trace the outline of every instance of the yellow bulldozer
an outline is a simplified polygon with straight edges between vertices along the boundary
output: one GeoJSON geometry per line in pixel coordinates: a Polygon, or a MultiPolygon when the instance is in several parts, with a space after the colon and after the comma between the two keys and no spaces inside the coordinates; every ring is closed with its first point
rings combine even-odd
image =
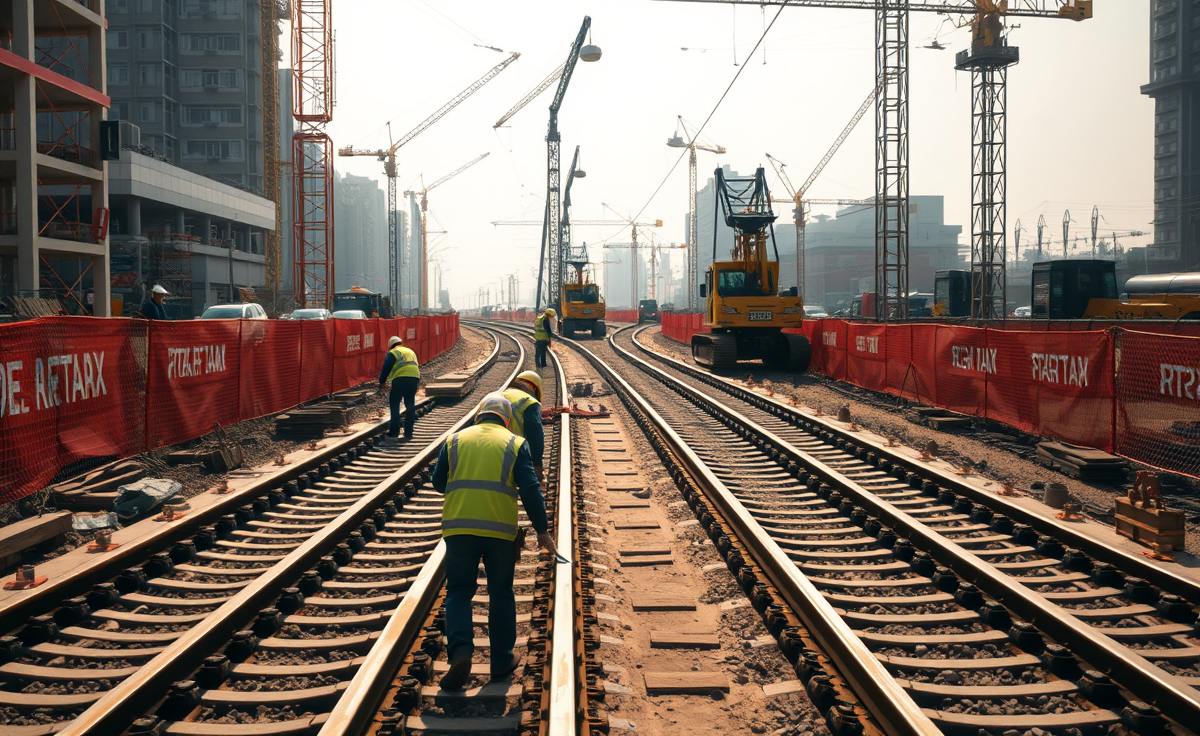
{"type": "Polygon", "coordinates": [[[693,335],[691,344],[693,360],[698,364],[713,370],[732,369],[740,360],[762,360],[768,369],[805,372],[811,359],[811,346],[806,337],[782,332],[784,328],[800,328],[803,316],[803,303],[795,289],[780,291],[778,253],[774,242],[773,223],[777,216],[773,212],[764,172],[760,166],[753,177],[727,177],[720,167],[714,172],[717,203],[726,223],[735,232],[731,261],[717,261],[717,243],[714,231],[713,261],[700,288],[700,296],[705,299],[705,324],[712,332],[693,335]],[[774,260],[768,258],[767,245],[769,237],[774,260]]]}

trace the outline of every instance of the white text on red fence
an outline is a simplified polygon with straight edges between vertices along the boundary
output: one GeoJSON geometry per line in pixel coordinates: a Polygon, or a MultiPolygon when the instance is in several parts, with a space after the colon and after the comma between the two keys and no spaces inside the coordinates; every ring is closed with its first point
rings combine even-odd
{"type": "Polygon", "coordinates": [[[198,376],[211,373],[224,372],[226,368],[226,345],[208,345],[182,348],[168,348],[168,379],[198,376]]]}
{"type": "Polygon", "coordinates": [[[1160,394],[1168,396],[1195,400],[1197,396],[1196,386],[1198,369],[1187,366],[1174,365],[1163,363],[1160,367],[1160,394]]]}
{"type": "Polygon", "coordinates": [[[1088,374],[1089,358],[1082,356],[1031,353],[1032,380],[1045,383],[1084,387],[1088,386],[1088,374]]]}
{"type": "Polygon", "coordinates": [[[997,349],[962,346],[951,346],[952,366],[964,370],[982,372],[992,374],[997,374],[997,349]]]}

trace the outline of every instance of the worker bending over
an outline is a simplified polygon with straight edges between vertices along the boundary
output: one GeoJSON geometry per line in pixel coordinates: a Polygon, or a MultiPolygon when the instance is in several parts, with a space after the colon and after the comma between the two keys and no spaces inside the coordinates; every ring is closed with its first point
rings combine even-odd
{"type": "Polygon", "coordinates": [[[395,438],[399,435],[400,425],[399,405],[402,399],[405,405],[404,426],[404,440],[412,439],[415,420],[415,396],[419,386],[420,373],[418,359],[414,351],[404,346],[401,338],[393,335],[388,342],[388,350],[379,378],[381,391],[385,383],[390,383],[389,403],[390,407],[390,420],[386,437],[395,438]]]}
{"type": "Polygon", "coordinates": [[[508,677],[519,665],[522,658],[512,652],[516,641],[516,609],[513,585],[517,556],[518,496],[537,535],[538,545],[554,554],[558,553],[549,534],[545,503],[526,442],[512,433],[513,412],[511,403],[500,392],[485,395],[476,413],[474,425],[458,432],[441,448],[432,478],[434,488],[445,495],[442,514],[442,532],[446,546],[446,628],[449,669],[439,682],[443,690],[461,690],[470,678],[474,633],[472,600],[477,589],[478,569],[481,558],[485,569],[489,602],[488,625],[492,680],[508,677]]]}
{"type": "Polygon", "coordinates": [[[556,318],[556,311],[552,308],[547,308],[535,321],[535,329],[534,333],[535,345],[535,366],[539,368],[547,368],[547,353],[550,344],[552,331],[552,320],[556,318]]]}
{"type": "Polygon", "coordinates": [[[536,371],[525,371],[514,378],[509,387],[503,391],[503,396],[509,400],[513,408],[513,420],[511,431],[526,441],[538,479],[544,482],[544,432],[541,413],[542,379],[536,371]]]}

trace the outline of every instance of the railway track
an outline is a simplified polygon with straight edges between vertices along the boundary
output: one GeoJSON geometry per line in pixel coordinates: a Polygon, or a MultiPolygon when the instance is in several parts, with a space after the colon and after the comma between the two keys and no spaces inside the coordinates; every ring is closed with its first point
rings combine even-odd
{"type": "Polygon", "coordinates": [[[326,719],[360,664],[440,541],[440,498],[426,484],[443,437],[468,421],[480,396],[511,381],[525,356],[519,342],[499,335],[472,394],[454,403],[422,402],[413,442],[380,442],[384,421],[341,444],[335,457],[322,454],[289,472],[290,479],[254,498],[238,498],[235,508],[209,507],[206,513],[174,523],[173,537],[186,536],[163,550],[160,535],[130,546],[109,562],[31,590],[0,609],[0,619],[8,623],[0,669],[0,708],[6,717],[0,733],[21,736],[51,734],[185,733],[190,734],[313,733],[326,719]],[[62,594],[84,585],[88,592],[63,602],[62,594]],[[18,616],[28,617],[23,626],[10,626],[18,616]],[[113,576],[111,566],[132,565],[113,576]]]}
{"type": "MultiPolygon", "coordinates": [[[[633,355],[627,331],[592,351],[638,370],[621,372],[628,383],[621,400],[640,403],[665,437],[675,433],[675,451],[692,458],[692,473],[706,480],[706,495],[726,502],[725,521],[744,523],[743,541],[759,548],[756,560],[774,559],[770,574],[790,581],[794,589],[776,581],[785,597],[802,600],[807,586],[807,624],[887,732],[921,732],[932,724],[943,731],[976,733],[1021,728],[1102,732],[1119,721],[1134,732],[1155,733],[1168,719],[1188,723],[1197,698],[1188,681],[1155,664],[1168,657],[1179,672],[1195,662],[1191,606],[1141,580],[1112,579],[1145,566],[1141,560],[1120,560],[1121,568],[1067,549],[1049,534],[1032,535],[982,504],[963,500],[945,488],[879,453],[873,456],[822,428],[808,426],[790,407],[760,405],[758,397],[708,396],[712,386],[665,372],[633,355]],[[919,713],[886,712],[896,693],[876,693],[883,680],[864,681],[860,667],[882,667],[885,679],[906,694],[902,699],[920,706],[919,713]]],[[[623,383],[614,370],[603,367],[611,383],[623,383]]]]}
{"type": "MultiPolygon", "coordinates": [[[[475,596],[476,652],[467,689],[456,692],[443,691],[435,684],[447,668],[441,627],[445,579],[444,545],[438,544],[435,553],[426,561],[414,585],[395,611],[320,732],[322,736],[349,736],[361,734],[442,733],[539,733],[553,719],[574,724],[572,658],[557,656],[559,652],[570,652],[573,633],[569,567],[540,557],[537,550],[524,549],[517,563],[515,585],[517,597],[518,649],[525,649],[525,661],[513,679],[488,683],[487,594],[475,596]]],[[[571,514],[557,515],[558,508],[570,508],[570,474],[561,478],[558,470],[571,459],[570,417],[564,414],[554,422],[546,421],[546,494],[548,514],[561,549],[571,550],[571,514]]],[[[556,407],[567,393],[555,359],[554,377],[544,375],[543,407],[556,407]]],[[[483,573],[480,567],[480,584],[485,592],[483,573]]],[[[440,517],[440,497],[435,511],[440,517]]],[[[522,508],[520,521],[527,521],[522,508]]]]}

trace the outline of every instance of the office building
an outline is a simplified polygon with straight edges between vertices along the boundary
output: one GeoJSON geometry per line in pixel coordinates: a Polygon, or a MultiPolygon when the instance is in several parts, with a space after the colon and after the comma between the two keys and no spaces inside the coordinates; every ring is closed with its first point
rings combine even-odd
{"type": "MultiPolygon", "coordinates": [[[[262,128],[262,55],[260,5],[256,0],[108,0],[108,69],[110,93],[113,98],[111,118],[131,121],[141,127],[143,147],[172,164],[232,186],[261,194],[263,165],[262,128]]],[[[281,148],[290,145],[290,138],[281,141],[281,148]]],[[[276,17],[288,17],[285,10],[276,17]]]]}
{"type": "Polygon", "coordinates": [[[341,291],[356,285],[375,292],[388,293],[387,266],[387,226],[385,194],[375,179],[349,174],[336,176],[334,190],[335,218],[335,246],[334,250],[336,290],[341,291]]]}
{"type": "Polygon", "coordinates": [[[1200,270],[1200,247],[1197,216],[1200,212],[1200,123],[1194,111],[1200,102],[1200,5],[1182,0],[1150,0],[1150,82],[1140,90],[1155,100],[1154,133],[1154,243],[1146,248],[1145,259],[1150,271],[1200,270]]]}

